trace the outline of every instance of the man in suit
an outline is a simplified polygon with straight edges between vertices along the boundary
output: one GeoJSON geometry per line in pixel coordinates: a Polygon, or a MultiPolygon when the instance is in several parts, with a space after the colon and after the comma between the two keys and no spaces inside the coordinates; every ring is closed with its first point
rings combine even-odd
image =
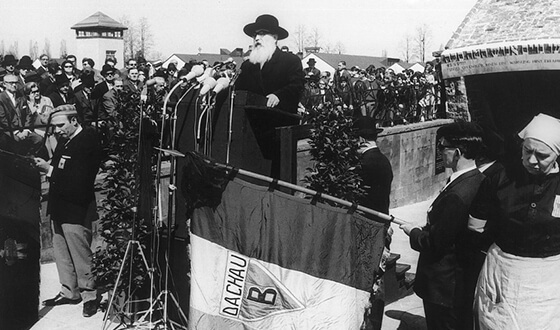
{"type": "Polygon", "coordinates": [[[82,74],[81,81],[82,88],[78,91],[75,95],[76,108],[78,113],[78,117],[80,121],[83,125],[91,125],[94,120],[94,114],[93,103],[91,99],[91,93],[95,83],[93,72],[90,72],[90,74],[82,74]]]}
{"type": "Polygon", "coordinates": [[[55,77],[55,85],[57,89],[56,91],[48,95],[52,102],[55,108],[61,105],[68,104],[74,104],[74,97],[70,87],[70,81],[65,74],[57,74],[55,77]]]}
{"type": "Polygon", "coordinates": [[[139,72],[137,68],[130,68],[128,71],[127,77],[123,81],[123,89],[125,93],[137,93],[139,94],[142,90],[142,85],[140,81],[138,80],[139,74],[139,72]]]}
{"type": "Polygon", "coordinates": [[[469,241],[467,237],[469,216],[473,202],[485,177],[476,167],[475,159],[478,158],[482,145],[482,131],[479,126],[473,123],[458,122],[442,126],[437,133],[439,137],[438,148],[441,152],[444,166],[453,172],[448,183],[434,201],[428,210],[427,223],[424,227],[418,227],[411,224],[404,224],[399,227],[410,236],[411,247],[420,253],[414,287],[416,294],[423,299],[425,313],[428,329],[472,329],[472,295],[467,288],[467,279],[471,266],[468,261],[471,254],[469,241]]]}
{"type": "MultiPolygon", "coordinates": [[[[377,128],[375,119],[368,117],[358,117],[353,124],[356,129],[362,145],[359,151],[361,153],[360,168],[359,174],[362,179],[362,183],[365,188],[365,195],[360,199],[359,204],[385,214],[389,214],[389,207],[391,187],[393,176],[392,167],[388,158],[379,149],[376,142],[378,134],[383,131],[381,128],[377,128]]],[[[372,304],[367,319],[371,326],[367,329],[381,329],[385,303],[385,288],[382,269],[385,269],[385,264],[386,258],[381,258],[380,271],[375,274],[374,290],[370,300],[372,304]]],[[[389,222],[385,222],[385,249],[384,253],[386,256],[390,255],[390,247],[392,231],[389,222]]],[[[366,213],[365,216],[375,221],[379,221],[377,217],[366,213]]]]}
{"type": "Polygon", "coordinates": [[[244,33],[253,38],[253,48],[249,57],[241,66],[241,72],[236,82],[236,89],[249,91],[266,97],[266,107],[276,108],[292,113],[297,113],[297,107],[304,88],[304,74],[300,59],[296,55],[281,51],[277,46],[277,41],[287,38],[289,34],[286,30],[279,26],[278,20],[272,15],[260,15],[255,22],[244,26],[244,33]]]}
{"type": "Polygon", "coordinates": [[[26,98],[17,96],[17,91],[18,77],[12,74],[7,74],[3,79],[6,90],[0,93],[0,148],[21,154],[31,154],[37,152],[40,146],[42,140],[40,136],[29,129],[33,121],[26,98]]]}
{"type": "Polygon", "coordinates": [[[54,298],[43,301],[44,306],[53,306],[67,304],[79,304],[83,299],[83,317],[93,316],[97,312],[98,304],[98,296],[92,266],[92,252],[90,247],[92,240],[91,222],[97,219],[96,202],[94,191],[94,183],[101,161],[101,147],[95,129],[90,127],[82,128],[77,118],[77,111],[73,105],[63,105],[56,108],[51,117],[51,123],[60,139],[50,164],[41,158],[35,158],[35,165],[42,172],[46,174],[50,181],[49,196],[47,211],[51,218],[53,227],[53,246],[57,268],[61,285],[61,291],[54,298]]]}

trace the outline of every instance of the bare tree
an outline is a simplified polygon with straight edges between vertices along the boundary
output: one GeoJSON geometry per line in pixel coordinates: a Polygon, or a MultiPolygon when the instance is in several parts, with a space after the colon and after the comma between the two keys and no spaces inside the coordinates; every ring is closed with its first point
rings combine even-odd
{"type": "Polygon", "coordinates": [[[8,52],[10,54],[14,55],[16,58],[19,57],[19,46],[18,41],[14,41],[10,46],[8,52]]]}
{"type": "Polygon", "coordinates": [[[30,40],[29,47],[29,55],[32,60],[36,59],[40,56],[37,42],[35,41],[30,40]]]}
{"type": "Polygon", "coordinates": [[[2,56],[2,58],[5,54],[5,49],[4,40],[1,40],[0,43],[0,56],[2,56]]]}
{"type": "Polygon", "coordinates": [[[309,41],[309,45],[310,45],[313,47],[320,47],[321,34],[317,27],[314,27],[312,31],[308,37],[309,41]]]}
{"type": "Polygon", "coordinates": [[[61,58],[65,58],[68,54],[67,51],[66,40],[64,39],[62,39],[60,45],[60,56],[61,58]]]}
{"type": "Polygon", "coordinates": [[[424,24],[416,28],[416,33],[414,41],[415,48],[415,52],[418,57],[423,64],[426,60],[426,53],[430,46],[432,37],[431,32],[429,28],[426,24],[424,24]]]}
{"type": "Polygon", "coordinates": [[[50,47],[50,40],[47,38],[45,38],[43,50],[43,53],[47,55],[50,59],[51,56],[50,47]]]}
{"type": "Polygon", "coordinates": [[[120,23],[128,28],[128,30],[125,30],[123,35],[124,45],[124,54],[125,58],[134,58],[138,49],[137,44],[138,44],[137,31],[135,24],[125,15],[119,19],[120,23]]]}
{"type": "Polygon", "coordinates": [[[138,54],[136,54],[140,56],[146,57],[150,50],[153,45],[153,36],[151,32],[149,23],[147,17],[142,17],[138,23],[138,42],[139,40],[138,54]]]}
{"type": "Polygon", "coordinates": [[[296,43],[298,53],[299,52],[303,52],[306,45],[306,43],[307,39],[308,39],[305,25],[301,24],[297,26],[297,27],[293,33],[295,43],[296,43]]]}
{"type": "Polygon", "coordinates": [[[334,45],[333,52],[339,54],[344,54],[346,51],[344,44],[340,41],[339,41],[334,45]]]}
{"type": "Polygon", "coordinates": [[[401,54],[405,62],[409,63],[414,59],[413,48],[413,39],[411,35],[407,33],[403,38],[403,39],[400,44],[401,54]]]}

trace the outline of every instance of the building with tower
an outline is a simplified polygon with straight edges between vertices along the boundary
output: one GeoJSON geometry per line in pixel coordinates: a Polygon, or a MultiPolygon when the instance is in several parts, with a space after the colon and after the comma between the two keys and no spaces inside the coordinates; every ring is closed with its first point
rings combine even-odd
{"type": "Polygon", "coordinates": [[[123,34],[128,28],[105,14],[101,12],[97,12],[78,23],[77,23],[70,28],[76,31],[76,56],[79,62],[84,57],[92,58],[95,61],[97,69],[100,69],[107,58],[111,58],[116,59],[118,68],[123,67],[124,61],[124,45],[123,34]]]}

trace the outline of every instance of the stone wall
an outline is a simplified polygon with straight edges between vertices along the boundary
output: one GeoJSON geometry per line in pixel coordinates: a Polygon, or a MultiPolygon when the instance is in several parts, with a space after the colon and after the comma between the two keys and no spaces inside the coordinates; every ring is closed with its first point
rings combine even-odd
{"type": "MultiPolygon", "coordinates": [[[[432,121],[387,128],[380,134],[377,141],[380,149],[389,159],[392,165],[394,177],[392,187],[390,208],[394,208],[426,200],[436,196],[450,173],[435,174],[435,160],[436,132],[438,128],[444,124],[451,122],[450,120],[436,120],[432,121]]],[[[298,185],[307,186],[303,180],[307,172],[307,168],[312,166],[312,160],[309,152],[310,148],[306,139],[298,142],[298,185]]]]}

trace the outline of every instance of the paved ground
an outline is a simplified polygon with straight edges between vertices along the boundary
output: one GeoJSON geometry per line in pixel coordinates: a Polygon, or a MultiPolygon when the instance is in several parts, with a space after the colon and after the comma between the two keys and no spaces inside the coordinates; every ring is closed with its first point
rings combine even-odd
{"type": "MultiPolygon", "coordinates": [[[[93,330],[103,329],[103,313],[99,312],[91,318],[82,318],[82,304],[72,306],[68,305],[40,309],[40,319],[30,330],[93,330]]],[[[382,330],[422,330],[426,329],[421,299],[413,294],[386,306],[382,330]]],[[[406,263],[412,266],[410,272],[415,273],[418,253],[410,249],[407,237],[397,226],[393,226],[394,233],[391,251],[401,255],[400,263],[406,263]]],[[[40,301],[54,297],[57,293],[59,288],[57,271],[54,263],[41,265],[41,284],[40,301]]],[[[412,222],[425,223],[426,211],[432,201],[428,201],[390,210],[391,214],[398,218],[412,222]]],[[[116,324],[107,323],[105,329],[124,329],[116,324]]]]}

